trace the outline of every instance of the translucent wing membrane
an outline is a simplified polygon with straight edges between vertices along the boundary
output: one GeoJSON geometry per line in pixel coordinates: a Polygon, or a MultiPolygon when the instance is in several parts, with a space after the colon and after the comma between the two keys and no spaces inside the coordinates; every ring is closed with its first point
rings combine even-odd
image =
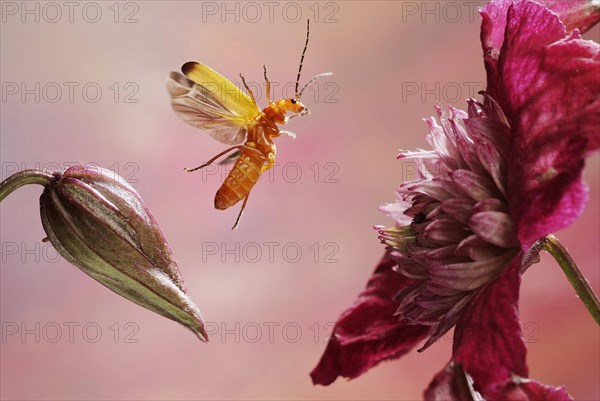
{"type": "MultiPolygon", "coordinates": [[[[197,63],[193,65],[203,66],[200,70],[195,67],[190,75],[199,82],[195,82],[176,72],[170,72],[167,82],[167,87],[171,97],[171,102],[173,109],[179,117],[192,126],[207,130],[210,136],[219,141],[226,144],[238,144],[243,142],[247,132],[247,128],[254,123],[256,116],[261,112],[253,101],[233,84],[209,68],[197,63]]],[[[193,63],[187,63],[184,67],[188,65],[193,63]]]]}

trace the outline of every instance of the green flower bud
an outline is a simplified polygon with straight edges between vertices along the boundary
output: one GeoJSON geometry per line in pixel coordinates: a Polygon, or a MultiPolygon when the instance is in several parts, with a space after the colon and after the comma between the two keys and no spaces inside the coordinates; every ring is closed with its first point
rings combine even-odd
{"type": "Polygon", "coordinates": [[[3,183],[2,198],[23,183],[39,183],[45,186],[40,202],[42,224],[49,240],[63,257],[81,270],[113,291],[130,300],[161,315],[178,322],[189,328],[203,341],[208,341],[200,311],[190,299],[169,245],[154,218],[136,191],[122,178],[107,169],[74,166],[61,173],[50,174],[33,170],[17,173],[13,179],[9,178],[3,183]]]}

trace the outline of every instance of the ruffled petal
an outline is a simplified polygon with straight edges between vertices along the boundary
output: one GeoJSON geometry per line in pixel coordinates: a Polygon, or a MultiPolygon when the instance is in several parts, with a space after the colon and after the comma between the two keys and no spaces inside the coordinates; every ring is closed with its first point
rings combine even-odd
{"type": "Polygon", "coordinates": [[[494,394],[488,394],[488,398],[484,399],[473,387],[473,379],[464,369],[461,365],[451,362],[440,372],[436,375],[424,393],[424,401],[490,401],[494,400],[503,401],[574,401],[563,386],[557,388],[552,386],[548,386],[532,380],[514,377],[508,382],[498,387],[494,394]]]}
{"type": "MultiPolygon", "coordinates": [[[[555,387],[543,384],[536,381],[530,381],[520,384],[520,386],[528,397],[527,400],[536,401],[534,400],[557,401],[574,401],[574,398],[569,395],[565,386],[555,387]]],[[[499,396],[503,398],[503,395],[499,396]]]]}
{"type": "Polygon", "coordinates": [[[549,386],[535,381],[515,377],[514,379],[498,389],[494,395],[489,397],[490,401],[498,400],[523,401],[575,401],[569,394],[564,386],[558,387],[549,386]]]}
{"type": "Polygon", "coordinates": [[[523,377],[528,377],[528,369],[525,362],[526,348],[522,335],[517,307],[520,282],[520,266],[521,258],[516,258],[497,280],[491,283],[465,310],[456,328],[455,333],[453,352],[455,361],[463,366],[468,373],[474,378],[476,389],[485,395],[498,383],[502,383],[509,379],[513,373],[523,377]]]}
{"type": "Polygon", "coordinates": [[[543,0],[538,2],[546,5],[549,9],[558,14],[561,20],[569,32],[577,29],[584,33],[600,21],[600,5],[597,1],[589,0],[543,0]]]}
{"type": "Polygon", "coordinates": [[[539,9],[545,9],[544,14],[537,15],[530,25],[524,25],[525,35],[536,35],[531,44],[535,43],[540,39],[536,37],[539,33],[545,39],[551,33],[543,25],[549,21],[548,17],[552,15],[553,23],[558,22],[564,33],[553,41],[562,39],[566,33],[576,31],[585,32],[600,21],[600,6],[592,0],[538,0],[537,3],[545,4],[545,6],[526,1],[502,0],[495,0],[490,2],[479,11],[482,17],[481,34],[481,42],[484,55],[484,60],[487,76],[487,91],[500,105],[505,112],[510,111],[504,97],[506,90],[503,86],[502,77],[498,64],[500,55],[504,45],[509,11],[513,6],[519,7],[530,4],[539,9]]]}
{"type": "Polygon", "coordinates": [[[576,30],[570,38],[565,38],[566,30],[556,15],[541,5],[531,2],[516,3],[509,9],[505,40],[498,64],[504,92],[505,110],[512,120],[513,135],[508,166],[508,193],[512,216],[517,226],[517,230],[522,249],[526,249],[539,238],[569,225],[580,215],[587,199],[586,192],[581,180],[581,172],[585,157],[600,147],[600,73],[600,47],[597,43],[582,40],[576,30]]]}
{"type": "Polygon", "coordinates": [[[411,325],[394,315],[399,304],[392,299],[398,290],[409,286],[413,281],[393,270],[397,263],[386,254],[377,267],[365,290],[359,296],[355,304],[342,314],[336,324],[326,349],[317,366],[310,374],[314,384],[328,385],[338,377],[356,378],[383,360],[397,358],[403,355],[426,337],[429,327],[421,325],[411,325]]]}
{"type": "Polygon", "coordinates": [[[488,401],[521,400],[571,400],[563,388],[555,388],[537,383],[528,379],[528,368],[526,362],[526,347],[522,333],[518,313],[518,298],[520,283],[521,258],[519,257],[504,271],[500,277],[481,292],[465,309],[456,326],[453,350],[454,362],[462,366],[474,382],[474,389],[488,401]]]}

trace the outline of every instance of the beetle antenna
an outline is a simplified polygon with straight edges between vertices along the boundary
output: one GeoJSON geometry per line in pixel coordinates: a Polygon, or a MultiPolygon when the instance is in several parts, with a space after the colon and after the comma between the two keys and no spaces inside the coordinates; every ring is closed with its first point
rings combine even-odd
{"type": "Polygon", "coordinates": [[[332,76],[334,74],[331,72],[326,72],[317,75],[307,82],[303,87],[297,96],[298,100],[302,95],[302,94],[307,87],[312,83],[318,79],[328,76],[332,76]]]}
{"type": "Polygon", "coordinates": [[[305,44],[301,57],[299,68],[296,81],[295,88],[296,99],[299,99],[299,91],[298,93],[299,81],[303,64],[303,62],[307,48],[309,41],[309,26],[310,20],[307,20],[307,32],[305,44]]]}

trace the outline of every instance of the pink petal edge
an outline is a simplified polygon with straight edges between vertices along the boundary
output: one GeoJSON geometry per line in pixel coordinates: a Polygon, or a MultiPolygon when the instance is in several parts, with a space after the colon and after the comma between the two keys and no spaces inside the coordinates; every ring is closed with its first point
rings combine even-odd
{"type": "Polygon", "coordinates": [[[397,263],[386,254],[376,268],[365,289],[352,306],[341,315],[336,324],[325,351],[318,364],[311,373],[313,384],[329,385],[339,376],[351,379],[359,376],[383,360],[398,358],[408,352],[427,335],[429,327],[419,325],[410,325],[394,316],[398,303],[392,300],[397,291],[410,285],[411,281],[401,274],[393,270],[397,263]]]}

